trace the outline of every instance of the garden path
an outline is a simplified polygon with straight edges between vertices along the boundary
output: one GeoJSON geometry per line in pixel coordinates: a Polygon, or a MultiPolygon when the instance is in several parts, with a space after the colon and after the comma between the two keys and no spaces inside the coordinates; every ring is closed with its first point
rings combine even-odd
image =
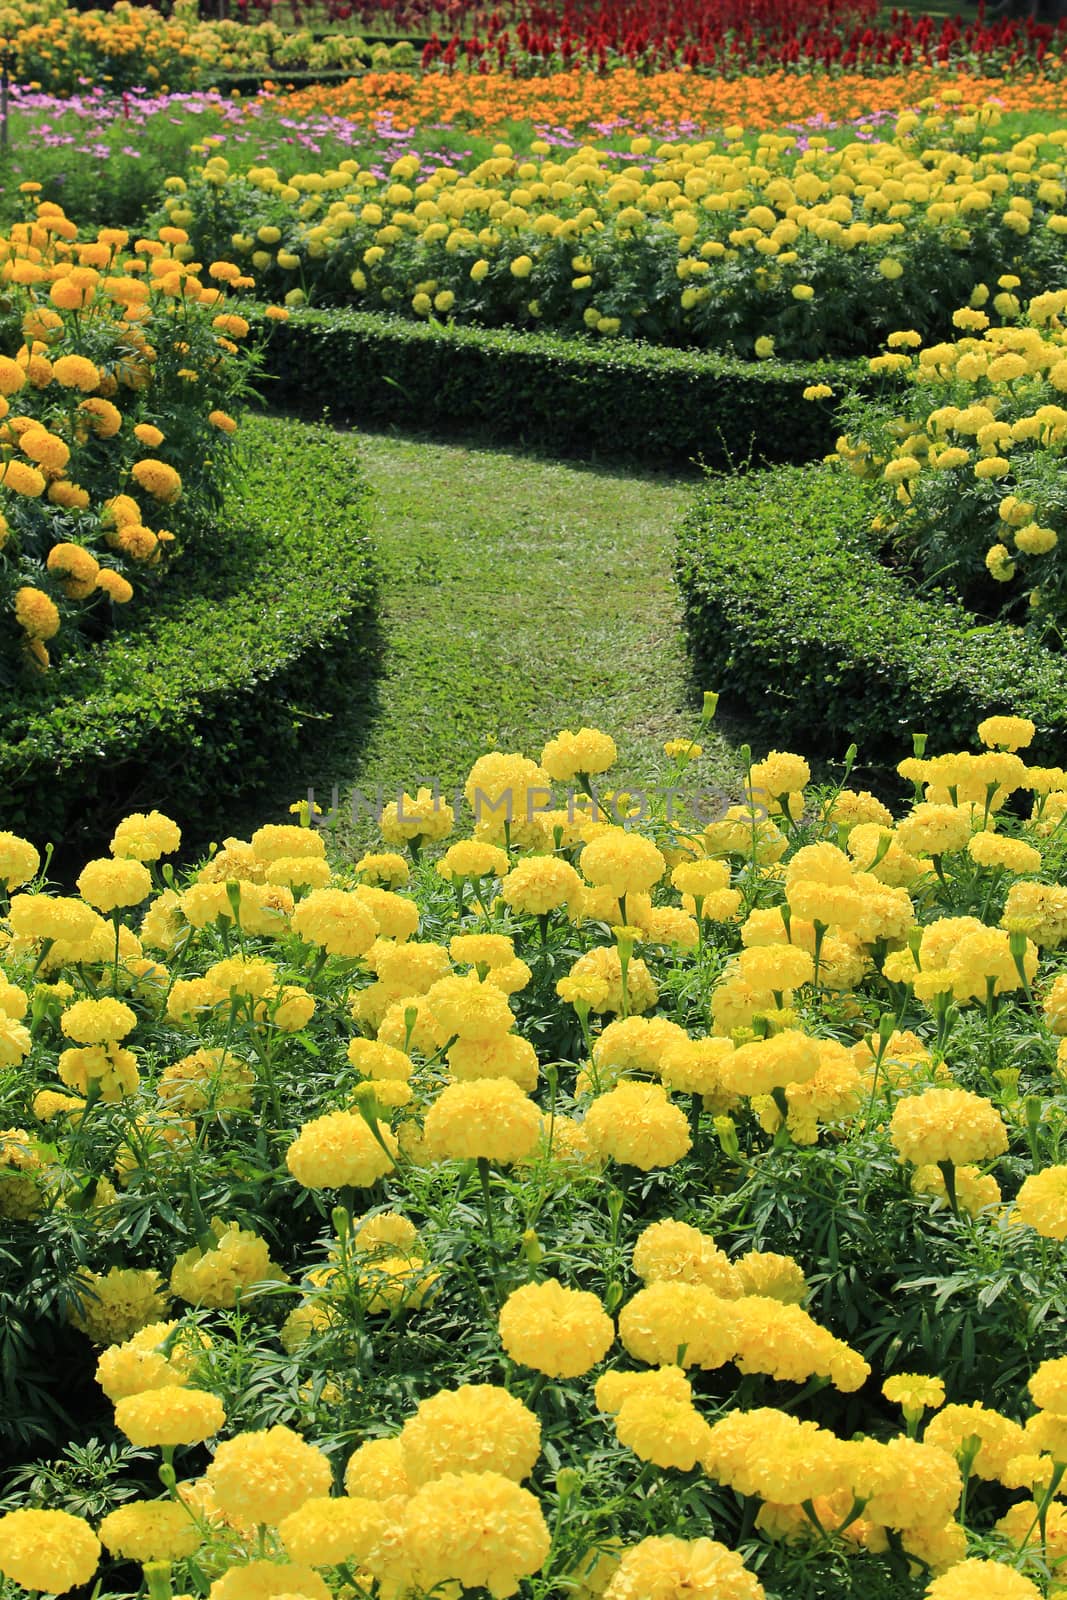
{"type": "MultiPolygon", "coordinates": [[[[519,750],[536,757],[547,738],[563,727],[596,726],[612,733],[621,748],[617,776],[631,784],[655,782],[666,766],[662,742],[694,732],[699,695],[690,681],[671,566],[673,533],[693,486],[684,480],[389,434],[363,434],[364,466],[374,492],[373,531],[381,564],[384,655],[374,711],[346,777],[366,793],[381,783],[388,793],[434,776],[449,793],[485,749],[519,750]]],[[[732,747],[719,731],[703,739],[705,754],[695,774],[702,785],[737,792],[740,769],[732,747]]]]}

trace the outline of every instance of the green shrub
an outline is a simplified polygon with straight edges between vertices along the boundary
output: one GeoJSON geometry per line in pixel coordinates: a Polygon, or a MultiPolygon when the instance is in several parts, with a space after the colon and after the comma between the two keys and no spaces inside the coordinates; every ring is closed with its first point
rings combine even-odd
{"type": "Polygon", "coordinates": [[[675,562],[690,639],[703,679],[737,698],[775,737],[837,753],[855,739],[864,762],[899,753],[907,730],[929,731],[937,748],[970,745],[978,718],[998,710],[1031,716],[1040,729],[1031,754],[1039,761],[1059,759],[1067,723],[1067,661],[1003,623],[981,626],[972,614],[935,590],[918,594],[903,575],[879,563],[868,533],[869,507],[861,484],[823,464],[710,480],[703,486],[681,529],[675,562]]]}
{"type": "Polygon", "coordinates": [[[603,342],[545,334],[416,323],[386,314],[303,310],[284,323],[272,322],[265,356],[268,400],[279,407],[375,423],[473,426],[510,443],[525,441],[565,455],[624,457],[647,463],[684,463],[697,457],[714,466],[734,466],[748,459],[803,461],[831,449],[834,435],[830,404],[802,401],[802,390],[817,378],[841,384],[857,380],[857,368],[846,363],[808,367],[772,362],[754,364],[702,352],[673,350],[637,343],[603,342]]]}
{"type": "Polygon", "coordinates": [[[350,692],[352,668],[365,673],[373,640],[374,577],[364,517],[365,490],[355,445],[325,429],[275,420],[249,419],[242,434],[247,456],[219,518],[214,554],[177,569],[173,581],[152,604],[132,602],[127,619],[88,659],[61,666],[35,684],[0,694],[0,790],[5,796],[5,827],[32,828],[35,837],[56,839],[97,834],[123,811],[156,805],[194,815],[206,831],[222,816],[225,803],[277,773],[280,760],[297,747],[303,706],[318,718],[326,711],[344,665],[346,692],[350,692]]]}

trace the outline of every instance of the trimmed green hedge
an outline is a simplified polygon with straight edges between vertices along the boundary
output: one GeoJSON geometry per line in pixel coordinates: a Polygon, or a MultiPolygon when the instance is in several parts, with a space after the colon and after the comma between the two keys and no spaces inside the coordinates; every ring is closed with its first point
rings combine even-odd
{"type": "Polygon", "coordinates": [[[993,712],[1012,712],[1031,716],[1040,730],[1031,753],[1037,761],[1062,762],[1067,731],[1067,658],[1042,649],[1009,624],[985,624],[942,593],[917,594],[905,575],[880,564],[869,532],[870,508],[857,481],[823,464],[711,479],[703,486],[681,529],[675,561],[690,642],[703,681],[730,695],[774,737],[797,747],[841,755],[852,740],[859,744],[861,761],[895,760],[910,752],[909,731],[929,732],[932,751],[972,745],[977,721],[993,712]]]}
{"type": "Polygon", "coordinates": [[[255,319],[266,332],[265,395],[271,406],[366,423],[472,427],[508,444],[527,443],[565,456],[623,458],[643,464],[677,464],[699,459],[712,466],[736,467],[750,460],[803,462],[831,450],[835,436],[832,402],[805,402],[803,387],[821,380],[841,388],[861,381],[866,364],[826,363],[810,366],[744,361],[700,351],[680,350],[627,341],[586,340],[548,334],[452,326],[375,313],[305,310],[294,312],[286,323],[255,319]]]}
{"type": "Polygon", "coordinates": [[[131,604],[129,621],[92,652],[0,700],[0,786],[2,826],[65,844],[94,838],[124,812],[158,806],[184,822],[195,818],[201,837],[226,820],[226,806],[238,794],[277,777],[299,745],[304,714],[319,718],[343,680],[346,694],[366,684],[377,647],[374,629],[376,582],[365,518],[365,488],[355,442],[327,429],[274,419],[249,418],[241,433],[246,461],[224,509],[213,558],[179,563],[152,601],[131,604]]]}

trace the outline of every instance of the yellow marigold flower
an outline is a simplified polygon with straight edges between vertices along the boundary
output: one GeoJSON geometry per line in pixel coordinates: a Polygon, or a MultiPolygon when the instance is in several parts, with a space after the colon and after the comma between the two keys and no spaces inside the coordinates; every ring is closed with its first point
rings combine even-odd
{"type": "Polygon", "coordinates": [[[62,1511],[21,1509],[0,1516],[0,1574],[27,1590],[60,1594],[90,1584],[99,1562],[100,1542],[84,1519],[62,1511]]]}
{"type": "Polygon", "coordinates": [[[363,1076],[373,1079],[393,1079],[405,1081],[410,1078],[413,1070],[413,1062],[404,1052],[381,1042],[360,1037],[351,1039],[348,1046],[348,1059],[363,1076]]]}
{"type": "MultiPolygon", "coordinates": [[[[705,1473],[745,1495],[754,1495],[777,1504],[793,1504],[833,1493],[849,1484],[847,1448],[832,1434],[815,1423],[801,1420],[775,1409],[765,1408],[731,1412],[712,1426],[709,1444],[702,1461],[705,1473]]],[[[947,1458],[946,1466],[955,1467],[947,1458]]]]}
{"type": "Polygon", "coordinates": [[[100,1098],[107,1103],[114,1103],[135,1092],[140,1081],[134,1052],[109,1044],[67,1049],[60,1054],[58,1068],[60,1078],[68,1086],[87,1096],[91,1085],[95,1085],[100,1098]]]}
{"type": "Polygon", "coordinates": [[[220,1444],[205,1475],[221,1512],[239,1525],[264,1523],[273,1528],[308,1500],[330,1494],[332,1475],[328,1457],[286,1426],[278,1425],[265,1430],[242,1433],[220,1444]]]}
{"type": "Polygon", "coordinates": [[[665,1090],[659,1085],[626,1081],[597,1098],[589,1108],[583,1125],[590,1142],[601,1156],[645,1170],[673,1165],[689,1151],[691,1144],[688,1122],[680,1108],[671,1103],[665,1090]]]}
{"type": "Polygon", "coordinates": [[[732,1263],[733,1280],[742,1295],[757,1296],[774,1299],[786,1304],[800,1305],[807,1297],[808,1285],[801,1268],[792,1257],[771,1252],[748,1251],[732,1263]]]}
{"type": "Polygon", "coordinates": [[[370,1187],[393,1168],[397,1143],[388,1128],[378,1125],[379,1142],[362,1116],[356,1112],[343,1110],[326,1114],[305,1124],[287,1152],[286,1164],[298,1183],[308,1188],[370,1187]]]}
{"type": "Polygon", "coordinates": [[[126,1340],[147,1324],[157,1322],[166,1309],[167,1299],[161,1278],[155,1270],[113,1267],[105,1274],[87,1273],[79,1283],[80,1301],[69,1313],[72,1325],[88,1335],[96,1344],[107,1345],[126,1340]]]}
{"type": "Polygon", "coordinates": [[[135,1028],[137,1020],[135,1012],[127,1005],[111,997],[98,999],[82,999],[69,1006],[61,1016],[61,1029],[66,1036],[81,1044],[91,1045],[119,1041],[135,1028]]]}
{"type": "Polygon", "coordinates": [[[85,393],[90,393],[99,386],[101,377],[100,371],[93,362],[82,356],[74,354],[60,355],[52,364],[52,371],[55,381],[65,388],[75,388],[85,393]]]}
{"type": "Polygon", "coordinates": [[[716,1600],[762,1600],[765,1591],[757,1578],[744,1567],[743,1557],[720,1543],[704,1536],[691,1541],[669,1535],[647,1538],[624,1552],[603,1593],[603,1600],[660,1600],[680,1600],[680,1596],[712,1597],[716,1600]]]}
{"type": "Polygon", "coordinates": [[[40,854],[30,842],[11,832],[0,830],[0,882],[8,892],[35,877],[40,865],[40,854]]]}
{"type": "Polygon", "coordinates": [[[138,1563],[179,1561],[191,1555],[201,1546],[202,1536],[196,1522],[184,1504],[171,1501],[135,1501],[126,1503],[107,1515],[99,1525],[99,1537],[106,1548],[115,1556],[138,1563]]]}
{"type": "Polygon", "coordinates": [[[867,1439],[846,1447],[850,1481],[857,1495],[868,1500],[865,1513],[870,1520],[899,1529],[943,1528],[956,1509],[962,1486],[959,1468],[951,1456],[941,1449],[899,1436],[882,1445],[867,1439]]]}
{"type": "Polygon", "coordinates": [[[985,831],[972,835],[968,842],[968,853],[978,866],[1004,870],[1017,875],[1040,872],[1043,858],[1039,850],[1020,839],[1011,838],[985,831]]]}
{"type": "Polygon", "coordinates": [[[60,626],[59,612],[51,598],[42,591],[31,586],[23,586],[16,591],[14,606],[16,620],[31,640],[48,640],[55,636],[60,626]]]}
{"type": "Polygon", "coordinates": [[[625,1348],[636,1359],[650,1364],[692,1366],[714,1369],[733,1359],[735,1344],[731,1307],[737,1302],[724,1299],[705,1285],[660,1279],[639,1291],[622,1309],[619,1316],[619,1336],[625,1348]]]}
{"type": "Polygon", "coordinates": [[[60,579],[64,595],[72,599],[85,599],[95,588],[99,565],[94,556],[82,546],[70,543],[62,543],[53,546],[46,559],[46,568],[60,579]]]}
{"type": "Polygon", "coordinates": [[[257,1560],[234,1566],[213,1581],[209,1591],[209,1600],[281,1600],[282,1596],[297,1597],[301,1600],[331,1600],[331,1591],[319,1573],[308,1565],[257,1560]]]}
{"type": "Polygon", "coordinates": [[[579,864],[587,881],[595,887],[608,887],[619,899],[628,894],[647,892],[662,878],[666,870],[666,861],[655,845],[641,835],[619,828],[609,828],[584,847],[579,864]]]}
{"type": "Polygon", "coordinates": [[[447,1085],[427,1111],[424,1127],[425,1149],[430,1160],[484,1159],[504,1165],[519,1161],[529,1155],[540,1139],[541,1125],[538,1109],[510,1078],[487,1078],[447,1085]]]}
{"type": "Polygon", "coordinates": [[[383,1547],[392,1528],[393,1518],[384,1506],[372,1499],[349,1496],[340,1498],[324,1495],[308,1499],[282,1519],[278,1529],[282,1544],[292,1560],[312,1566],[331,1567],[351,1562],[357,1567],[374,1567],[383,1555],[383,1547]]]}
{"type": "Polygon", "coordinates": [[[994,716],[986,719],[978,725],[978,735],[983,744],[989,747],[1015,751],[1026,748],[1031,744],[1036,732],[1036,726],[1030,719],[1012,716],[994,716]]]}
{"type": "Polygon", "coordinates": [[[425,1590],[454,1580],[466,1588],[487,1588],[494,1600],[506,1600],[517,1592],[522,1578],[538,1573],[548,1555],[552,1540],[537,1501],[531,1493],[498,1473],[447,1474],[422,1486],[405,1507],[405,1550],[414,1570],[416,1583],[425,1590]]]}
{"type": "MultiPolygon", "coordinates": [[[[567,1003],[585,1002],[595,1011],[621,1011],[623,1007],[621,963],[617,947],[597,947],[578,958],[565,978],[557,980],[556,991],[567,1003]]],[[[627,986],[628,1008],[633,1015],[650,1009],[658,1000],[658,989],[645,963],[638,957],[632,956],[627,966],[627,986]]]]}
{"type": "Polygon", "coordinates": [[[501,894],[506,903],[520,913],[544,915],[565,905],[582,890],[581,880],[573,867],[567,862],[555,857],[535,855],[522,860],[502,879],[501,894]]]}
{"type": "Polygon", "coordinates": [[[358,1254],[375,1254],[385,1252],[419,1253],[417,1247],[418,1231],[410,1220],[394,1212],[383,1212],[364,1218],[355,1228],[353,1237],[358,1254]]]}
{"type": "Polygon", "coordinates": [[[666,1052],[692,1043],[683,1029],[663,1017],[629,1017],[608,1023],[593,1045],[592,1055],[599,1077],[612,1081],[627,1072],[656,1073],[666,1052]]]}
{"type": "Polygon", "coordinates": [[[968,1405],[947,1405],[926,1425],[923,1443],[937,1447],[958,1459],[964,1451],[971,1458],[971,1440],[978,1440],[977,1450],[971,1461],[970,1470],[980,1478],[996,1481],[1001,1479],[1009,1460],[1024,1453],[1026,1446],[1026,1436],[1020,1425],[992,1410],[976,1403],[968,1405]]]}
{"type": "Polygon", "coordinates": [[[211,1226],[218,1242],[210,1248],[195,1246],[178,1256],[172,1269],[170,1284],[171,1294],[192,1304],[218,1309],[233,1307],[241,1296],[255,1284],[288,1282],[288,1276],[270,1259],[268,1244],[254,1232],[214,1219],[211,1226]]]}
{"type": "Polygon", "coordinates": [[[992,1159],[1008,1149],[1007,1131],[999,1112],[990,1100],[960,1089],[933,1088],[898,1101],[890,1122],[890,1139],[900,1158],[919,1166],[947,1161],[960,1165],[992,1159]]]}
{"type": "Polygon", "coordinates": [[[622,1444],[633,1451],[641,1460],[648,1461],[663,1470],[674,1468],[681,1471],[691,1471],[707,1448],[710,1432],[707,1422],[690,1402],[673,1400],[665,1396],[639,1392],[627,1398],[619,1409],[615,1424],[616,1436],[622,1444]]]}
{"type": "Polygon", "coordinates": [[[692,740],[681,738],[666,741],[663,746],[663,750],[669,759],[686,762],[693,762],[699,759],[703,753],[703,746],[692,740]]]}
{"type": "Polygon", "coordinates": [[[181,831],[177,824],[156,809],[147,814],[137,813],[128,815],[117,826],[110,845],[112,855],[119,858],[136,860],[141,862],[158,860],[162,855],[172,853],[180,847],[181,831]]]}
{"type": "Polygon", "coordinates": [[[32,1046],[32,1040],[28,1029],[16,1018],[12,1016],[0,1006],[0,1066],[16,1066],[28,1055],[32,1046]]]}
{"type": "Polygon", "coordinates": [[[366,1440],[350,1457],[346,1467],[344,1483],[346,1493],[354,1497],[381,1501],[395,1498],[410,1499],[415,1487],[408,1478],[403,1449],[400,1437],[366,1440]]]}
{"type": "Polygon", "coordinates": [[[618,1413],[625,1402],[635,1395],[653,1395],[679,1403],[692,1403],[692,1385],[678,1366],[662,1366],[649,1371],[639,1372],[610,1371],[602,1374],[595,1384],[595,1402],[599,1410],[613,1415],[618,1413]]]}
{"type": "Polygon", "coordinates": [[[465,1471],[498,1473],[518,1483],[530,1475],[540,1453],[541,1430],[539,1421],[522,1402],[502,1388],[490,1384],[464,1385],[455,1391],[442,1391],[419,1404],[414,1416],[406,1422],[400,1436],[404,1473],[413,1488],[446,1474],[465,1471]]]}
{"type": "Polygon", "coordinates": [[[23,388],[27,380],[26,370],[17,362],[8,356],[1,356],[0,361],[0,395],[8,397],[16,393],[23,388]]]}
{"type": "Polygon", "coordinates": [[[297,1033],[308,1024],[316,1009],[315,998],[300,985],[284,985],[280,991],[276,1001],[270,1005],[268,1015],[274,1026],[284,1033],[297,1033]]]}
{"type": "Polygon", "coordinates": [[[451,976],[438,979],[427,992],[426,999],[445,1037],[473,1041],[496,1039],[509,1032],[514,1025],[515,1019],[505,995],[493,983],[481,981],[475,972],[462,976],[451,976]]]}
{"type": "Polygon", "coordinates": [[[134,426],[133,432],[136,439],[150,449],[157,449],[164,441],[165,435],[158,427],[148,423],[139,423],[134,426]]]}
{"type": "Polygon", "coordinates": [[[927,1378],[920,1373],[898,1373],[892,1378],[886,1378],[880,1392],[894,1405],[900,1405],[906,1419],[918,1419],[924,1411],[934,1411],[945,1402],[945,1387],[943,1378],[927,1378]]]}
{"type": "Polygon", "coordinates": [[[105,914],[120,909],[137,906],[146,900],[152,892],[151,875],[140,860],[116,858],[101,858],[87,863],[77,879],[77,886],[83,899],[97,910],[105,914]]]}
{"type": "Polygon", "coordinates": [[[1041,1592],[1035,1583],[1015,1569],[995,1560],[970,1558],[960,1562],[931,1580],[926,1590],[926,1600],[1040,1600],[1041,1592]]]}
{"type": "Polygon", "coordinates": [[[195,1357],[197,1335],[191,1340],[174,1337],[180,1325],[176,1322],[148,1323],[125,1341],[111,1345],[103,1350],[97,1362],[96,1379],[106,1396],[115,1403],[128,1396],[167,1386],[186,1387],[189,1370],[195,1357]],[[163,1347],[170,1341],[172,1345],[170,1356],[163,1354],[163,1347]]]}
{"type": "Polygon", "coordinates": [[[393,852],[365,853],[355,865],[355,874],[366,882],[378,885],[391,890],[401,887],[409,881],[410,869],[404,857],[393,852]]]}
{"type": "Polygon", "coordinates": [[[720,1083],[730,1092],[746,1096],[770,1094],[773,1089],[808,1082],[820,1068],[821,1059],[817,1042],[796,1029],[789,1028],[767,1038],[746,1043],[722,1060],[719,1069],[720,1083]]]}
{"type": "Polygon", "coordinates": [[[564,729],[546,744],[541,755],[540,764],[550,777],[558,782],[569,783],[579,777],[591,777],[607,770],[617,761],[617,748],[611,736],[583,726],[576,734],[564,729]]]}
{"type": "Polygon", "coordinates": [[[383,840],[390,844],[431,842],[445,837],[452,831],[454,824],[454,810],[428,787],[421,788],[415,797],[404,794],[399,802],[391,802],[383,808],[379,825],[383,840]]]}
{"type": "Polygon", "coordinates": [[[632,1259],[633,1271],[645,1284],[662,1281],[674,1281],[703,1284],[725,1298],[733,1298],[739,1293],[733,1268],[727,1256],[715,1245],[714,1240],[694,1227],[672,1218],[646,1226],[635,1242],[632,1259]]]}
{"type": "Polygon", "coordinates": [[[180,496],[182,484],[180,475],[174,468],[160,460],[152,458],[146,458],[133,464],[131,475],[136,484],[164,504],[174,504],[180,496]]]}
{"type": "Polygon", "coordinates": [[[504,1349],[512,1360],[555,1378],[577,1377],[587,1372],[602,1359],[614,1340],[614,1325],[595,1294],[566,1288],[556,1280],[524,1285],[509,1295],[500,1311],[499,1328],[504,1349]]]}
{"type": "MultiPolygon", "coordinates": [[[[25,461],[7,461],[0,475],[0,488],[4,488],[14,494],[21,494],[27,499],[38,499],[45,491],[45,475],[34,467],[27,467],[25,461]]],[[[34,589],[31,594],[40,594],[40,590],[34,589]]],[[[50,638],[50,634],[42,636],[50,638]]]]}
{"type": "Polygon", "coordinates": [[[507,1078],[528,1094],[536,1088],[540,1073],[536,1051],[529,1041],[516,1034],[508,1034],[485,1040],[458,1039],[448,1050],[447,1058],[451,1076],[457,1083],[480,1079],[507,1078]]]}
{"type": "Polygon", "coordinates": [[[215,409],[208,413],[208,420],[211,425],[220,431],[228,435],[236,432],[238,426],[237,422],[231,415],[220,409],[215,409]]]}
{"type": "Polygon", "coordinates": [[[97,588],[106,594],[113,603],[121,604],[128,603],[133,596],[134,591],[132,585],[118,572],[102,567],[97,577],[97,588]]]}
{"type": "Polygon", "coordinates": [[[1028,1176],[1023,1182],[1015,1203],[1014,1220],[1037,1231],[1041,1236],[1061,1241],[1067,1238],[1067,1166],[1055,1165],[1028,1176]]]}
{"type": "Polygon", "coordinates": [[[378,933],[378,921],[356,892],[329,888],[312,890],[297,906],[292,917],[291,930],[307,942],[318,946],[330,955],[345,959],[354,959],[366,954],[378,933]]]}
{"type": "Polygon", "coordinates": [[[1028,1387],[1034,1404],[1041,1410],[1067,1416],[1067,1357],[1046,1359],[1038,1367],[1028,1382],[1028,1387]]]}
{"type": "MultiPolygon", "coordinates": [[[[985,565],[991,576],[998,582],[1007,582],[1014,576],[1016,568],[1005,545],[999,542],[990,547],[985,558],[985,565]]],[[[990,462],[979,462],[975,469],[976,475],[979,475],[979,467],[989,467],[990,462]]],[[[981,476],[992,476],[988,471],[981,476]]]]}

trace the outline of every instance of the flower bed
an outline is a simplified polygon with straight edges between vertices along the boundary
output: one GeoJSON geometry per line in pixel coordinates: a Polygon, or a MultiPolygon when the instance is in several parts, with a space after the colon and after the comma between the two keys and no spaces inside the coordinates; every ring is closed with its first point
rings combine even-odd
{"type": "Polygon", "coordinates": [[[219,505],[237,421],[230,412],[245,391],[248,364],[238,347],[249,326],[227,303],[227,288],[252,285],[233,265],[217,263],[201,278],[188,268],[183,235],[164,228],[160,239],[131,242],[125,230],[100,228],[94,241],[80,242],[75,224],[54,203],[41,203],[0,242],[5,293],[0,323],[0,494],[0,684],[11,684],[20,668],[48,670],[53,652],[79,660],[140,588],[156,591],[166,562],[185,545],[187,560],[196,561],[203,522],[219,505]]]}
{"type": "MultiPolygon", "coordinates": [[[[0,1517],[0,1573],[22,1588],[63,1592],[101,1575],[104,1593],[128,1590],[123,1563],[146,1564],[153,1591],[238,1596],[456,1592],[760,1600],[765,1596],[1039,1600],[1061,1557],[1067,1426],[1060,1242],[1067,1235],[1062,850],[1067,774],[1027,764],[1033,724],[1008,715],[981,723],[982,750],[902,761],[914,798],[892,812],[867,792],[814,789],[802,757],[777,751],[750,768],[745,799],[712,819],[654,801],[620,827],[627,802],[594,816],[588,793],[613,782],[614,742],[594,729],[560,733],[535,761],[494,751],[478,760],[455,803],[425,790],[382,811],[382,850],[334,868],[315,828],[269,823],[181,875],[160,864],[182,841],[166,814],[129,815],[68,896],[46,890],[32,843],[0,834],[8,930],[0,989],[8,1128],[0,1138],[0,1207],[12,1253],[0,1261],[16,1434],[65,1432],[50,1410],[77,1395],[81,1418],[117,1445],[85,1501],[67,1497],[75,1454],[57,1454],[37,1495],[0,1517]]],[[[673,748],[679,788],[701,752],[684,737],[673,748]]]]}
{"type": "Polygon", "coordinates": [[[949,308],[1008,271],[1034,290],[1057,287],[1062,275],[1064,133],[998,141],[995,110],[972,108],[952,121],[931,107],[900,119],[893,140],[828,150],[820,140],[801,154],[789,138],[765,134],[754,150],[741,142],[652,146],[650,138],[632,139],[626,167],[591,146],[559,157],[543,142],[519,161],[506,143],[468,172],[409,153],[392,164],[388,184],[350,159],[332,170],[281,177],[271,166],[236,173],[218,152],[189,185],[176,178],[160,219],[187,230],[197,254],[207,259],[230,253],[268,292],[288,304],[339,303],[473,323],[577,331],[806,361],[868,353],[901,326],[938,338],[951,329],[949,308]]]}
{"type": "Polygon", "coordinates": [[[960,333],[952,341],[925,347],[911,331],[890,335],[890,350],[870,362],[871,369],[907,379],[891,400],[851,400],[840,413],[848,430],[838,441],[839,456],[868,484],[874,529],[928,581],[936,577],[989,612],[1025,625],[1039,639],[1051,637],[1059,644],[1067,610],[1067,585],[1060,536],[1066,530],[1061,484],[1067,413],[1060,402],[1067,387],[1067,339],[1062,320],[1067,293],[1049,290],[1022,306],[1014,292],[1019,280],[1009,274],[977,290],[952,319],[960,333]]]}
{"type": "Polygon", "coordinates": [[[651,132],[672,128],[680,139],[734,124],[752,132],[785,129],[803,137],[843,124],[913,108],[925,99],[957,98],[981,104],[991,100],[1009,112],[1059,114],[1064,106],[1064,88],[1057,77],[1032,73],[1009,79],[910,67],[885,78],[850,71],[832,75],[784,71],[726,77],[677,70],[646,74],[621,66],[606,74],[578,70],[549,72],[526,80],[505,72],[369,72],[346,84],[313,86],[282,97],[281,102],[292,115],[342,115],[369,124],[385,110],[403,127],[438,121],[489,130],[509,121],[531,121],[552,132],[599,132],[618,125],[639,124],[651,132]]]}
{"type": "Polygon", "coordinates": [[[198,22],[196,5],[178,4],[169,18],[150,5],[137,5],[121,0],[109,10],[80,10],[45,0],[30,0],[28,7],[0,7],[0,40],[13,51],[16,79],[48,92],[72,93],[102,82],[113,92],[139,88],[168,88],[173,91],[197,89],[224,74],[257,72],[268,75],[294,68],[358,71],[370,54],[360,38],[340,32],[318,40],[306,28],[288,32],[269,20],[251,28],[237,21],[198,22]]]}

